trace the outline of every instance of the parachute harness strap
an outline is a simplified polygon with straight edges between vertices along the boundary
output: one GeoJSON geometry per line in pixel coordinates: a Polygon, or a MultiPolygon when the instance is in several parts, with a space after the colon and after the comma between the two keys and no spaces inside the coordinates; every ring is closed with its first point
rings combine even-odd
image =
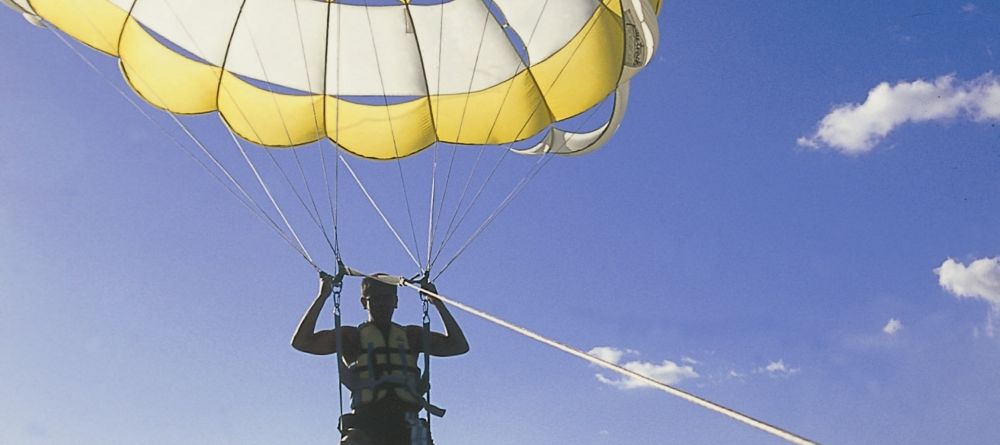
{"type": "Polygon", "coordinates": [[[343,426],[341,422],[344,414],[342,365],[343,361],[343,344],[341,306],[341,297],[343,285],[343,280],[346,270],[342,262],[338,260],[338,272],[334,279],[332,291],[334,310],[335,338],[336,350],[338,398],[339,406],[338,429],[343,434],[343,426]]]}
{"type": "MultiPolygon", "coordinates": [[[[426,403],[428,407],[432,406],[431,401],[430,366],[431,364],[430,356],[431,338],[431,321],[429,312],[430,304],[430,298],[428,294],[421,293],[422,305],[422,344],[424,364],[423,376],[421,380],[425,390],[426,403]]],[[[428,435],[430,434],[431,418],[431,412],[427,409],[426,418],[428,431],[428,435]]],[[[429,278],[429,270],[420,282],[427,283],[429,278]]]]}

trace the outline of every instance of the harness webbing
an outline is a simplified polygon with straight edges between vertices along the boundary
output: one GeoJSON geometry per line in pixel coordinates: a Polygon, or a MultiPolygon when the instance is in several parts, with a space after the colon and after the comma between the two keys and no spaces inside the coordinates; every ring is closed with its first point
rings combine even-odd
{"type": "Polygon", "coordinates": [[[335,339],[336,347],[337,375],[338,397],[339,405],[338,430],[343,433],[343,427],[340,422],[344,415],[343,392],[342,359],[343,361],[343,338],[341,330],[342,326],[341,311],[341,302],[342,276],[338,275],[338,279],[335,281],[333,290],[334,306],[335,339]]]}
{"type": "MultiPolygon", "coordinates": [[[[423,375],[421,379],[421,383],[424,387],[427,406],[432,406],[431,401],[430,368],[431,327],[430,324],[429,307],[430,303],[429,299],[421,294],[423,297],[422,311],[423,315],[422,322],[423,329],[422,330],[422,345],[424,361],[424,366],[423,375]]],[[[427,409],[426,420],[429,435],[430,434],[431,418],[431,411],[427,409]]]]}

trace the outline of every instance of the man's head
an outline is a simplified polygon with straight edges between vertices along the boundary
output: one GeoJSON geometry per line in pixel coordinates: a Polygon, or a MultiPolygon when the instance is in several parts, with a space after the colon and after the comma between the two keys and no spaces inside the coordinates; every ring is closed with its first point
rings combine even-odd
{"type": "Polygon", "coordinates": [[[361,287],[361,304],[369,311],[370,319],[374,322],[390,322],[393,314],[398,302],[397,287],[372,277],[388,277],[388,275],[383,273],[378,273],[370,277],[366,277],[362,280],[361,287]]]}

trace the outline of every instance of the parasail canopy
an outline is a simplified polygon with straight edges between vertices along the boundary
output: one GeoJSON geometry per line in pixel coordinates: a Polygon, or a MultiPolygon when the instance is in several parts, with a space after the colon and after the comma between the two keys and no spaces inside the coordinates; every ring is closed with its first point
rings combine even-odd
{"type": "Polygon", "coordinates": [[[354,155],[375,159],[395,159],[412,155],[438,142],[467,145],[506,145],[547,132],[542,141],[522,153],[582,153],[602,145],[619,125],[627,98],[629,79],[650,61],[657,41],[659,0],[42,0],[3,0],[94,48],[119,58],[122,72],[133,89],[152,105],[179,114],[219,113],[229,127],[246,140],[269,147],[292,147],[328,138],[354,155]],[[571,134],[552,124],[583,114],[616,92],[614,111],[597,130],[571,134]]]}

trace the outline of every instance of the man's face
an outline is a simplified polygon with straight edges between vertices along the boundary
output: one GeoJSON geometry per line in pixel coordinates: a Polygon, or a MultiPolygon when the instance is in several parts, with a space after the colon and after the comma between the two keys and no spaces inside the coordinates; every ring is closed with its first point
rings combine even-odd
{"type": "Polygon", "coordinates": [[[397,305],[398,299],[396,292],[396,288],[392,286],[374,286],[365,290],[362,299],[373,321],[390,321],[397,305]]]}

